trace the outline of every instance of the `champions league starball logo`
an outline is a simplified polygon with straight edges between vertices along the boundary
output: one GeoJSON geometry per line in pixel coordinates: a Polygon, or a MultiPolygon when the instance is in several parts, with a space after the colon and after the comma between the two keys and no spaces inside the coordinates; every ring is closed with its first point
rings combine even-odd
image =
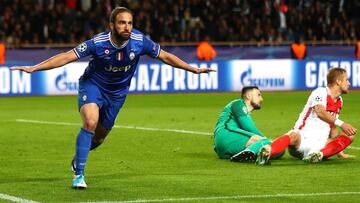
{"type": "Polygon", "coordinates": [[[315,101],[320,102],[318,101],[322,101],[322,98],[320,96],[316,96],[315,101]]]}
{"type": "Polygon", "coordinates": [[[77,49],[81,52],[82,52],[86,51],[87,47],[86,43],[81,43],[83,44],[78,45],[77,49]]]}

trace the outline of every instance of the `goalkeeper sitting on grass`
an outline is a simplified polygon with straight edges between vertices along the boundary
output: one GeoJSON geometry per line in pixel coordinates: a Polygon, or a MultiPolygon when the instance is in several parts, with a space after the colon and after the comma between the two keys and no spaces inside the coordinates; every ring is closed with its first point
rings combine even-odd
{"type": "MultiPolygon", "coordinates": [[[[241,95],[241,99],[234,100],[227,104],[221,114],[215,127],[214,138],[214,149],[220,159],[229,159],[235,162],[248,162],[252,163],[255,162],[257,155],[262,146],[271,144],[271,141],[262,134],[256,127],[251,117],[250,113],[254,110],[260,110],[263,99],[260,91],[257,86],[247,86],[242,89],[241,95]]],[[[282,153],[275,158],[279,157],[284,153],[282,153]]]]}

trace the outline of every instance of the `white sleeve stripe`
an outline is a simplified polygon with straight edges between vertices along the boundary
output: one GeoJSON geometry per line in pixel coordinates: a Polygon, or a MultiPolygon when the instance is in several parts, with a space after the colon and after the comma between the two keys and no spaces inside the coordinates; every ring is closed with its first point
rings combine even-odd
{"type": "Polygon", "coordinates": [[[78,58],[80,58],[80,56],[77,52],[76,48],[73,49],[78,58]]]}
{"type": "Polygon", "coordinates": [[[94,41],[94,43],[98,43],[102,42],[109,41],[109,39],[104,39],[102,40],[94,41]]]}
{"type": "Polygon", "coordinates": [[[142,36],[142,34],[139,34],[131,33],[131,35],[136,36],[142,36]]]}
{"type": "Polygon", "coordinates": [[[96,38],[93,39],[94,41],[106,39],[110,39],[109,38],[107,35],[106,37],[96,38]]]}
{"type": "Polygon", "coordinates": [[[98,40],[94,40],[94,43],[101,41],[105,41],[110,39],[100,39],[98,40]]]}
{"type": "Polygon", "coordinates": [[[139,41],[143,41],[143,39],[141,38],[136,38],[132,36],[129,38],[139,41]]]}
{"type": "Polygon", "coordinates": [[[142,35],[137,35],[132,33],[131,36],[133,37],[137,37],[142,38],[144,36],[142,35]]]}
{"type": "Polygon", "coordinates": [[[161,49],[160,45],[159,44],[158,54],[157,52],[156,58],[159,56],[161,49]]]}
{"type": "Polygon", "coordinates": [[[141,38],[142,40],[142,36],[139,36],[131,35],[131,37],[136,38],[141,38]]]}
{"type": "Polygon", "coordinates": [[[97,39],[109,37],[109,35],[102,35],[94,37],[94,39],[97,39]]]}
{"type": "Polygon", "coordinates": [[[130,37],[135,38],[142,39],[143,37],[143,35],[135,35],[131,34],[130,37]]]}
{"type": "Polygon", "coordinates": [[[93,41],[97,41],[106,39],[110,39],[107,37],[103,37],[105,38],[94,38],[93,41]]]}

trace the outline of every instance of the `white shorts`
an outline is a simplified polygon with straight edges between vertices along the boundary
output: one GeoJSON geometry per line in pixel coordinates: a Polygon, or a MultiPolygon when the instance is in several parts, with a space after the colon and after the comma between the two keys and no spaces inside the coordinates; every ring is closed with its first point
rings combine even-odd
{"type": "Polygon", "coordinates": [[[300,133],[301,140],[299,148],[296,150],[299,152],[305,157],[314,152],[319,151],[324,148],[327,142],[329,134],[328,132],[323,130],[324,129],[312,129],[310,130],[305,129],[299,130],[295,130],[300,133]]]}

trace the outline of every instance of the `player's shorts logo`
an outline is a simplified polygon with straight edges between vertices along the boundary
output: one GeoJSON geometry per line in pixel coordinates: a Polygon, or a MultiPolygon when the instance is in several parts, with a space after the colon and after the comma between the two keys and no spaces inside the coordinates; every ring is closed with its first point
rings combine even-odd
{"type": "Polygon", "coordinates": [[[79,45],[78,46],[77,48],[80,52],[84,52],[87,48],[87,46],[85,42],[83,43],[79,45]]]}
{"type": "Polygon", "coordinates": [[[129,56],[130,60],[133,60],[135,57],[135,53],[134,52],[130,52],[129,56]]]}
{"type": "Polygon", "coordinates": [[[83,95],[82,100],[85,101],[87,100],[87,96],[85,95],[83,95]]]}

